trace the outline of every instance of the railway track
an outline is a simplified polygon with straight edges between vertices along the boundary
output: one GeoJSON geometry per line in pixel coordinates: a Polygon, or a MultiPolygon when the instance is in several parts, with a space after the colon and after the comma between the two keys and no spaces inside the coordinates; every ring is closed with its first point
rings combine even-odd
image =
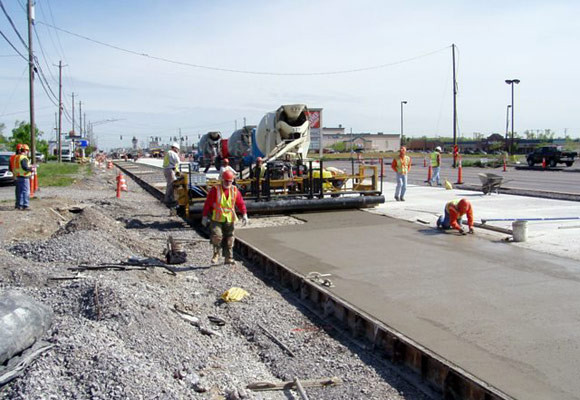
{"type": "MultiPolygon", "coordinates": [[[[302,304],[327,323],[331,323],[338,332],[363,349],[370,350],[379,358],[388,360],[402,376],[429,395],[446,399],[489,400],[512,400],[512,397],[418,343],[418,342],[378,320],[364,310],[337,297],[328,287],[328,283],[319,277],[305,276],[289,268],[275,258],[240,238],[236,238],[235,251],[255,266],[263,270],[268,277],[276,281],[283,287],[290,290],[300,299],[302,304]]],[[[161,168],[144,164],[118,162],[114,164],[152,195],[160,200],[164,197],[165,182],[161,168]]]]}

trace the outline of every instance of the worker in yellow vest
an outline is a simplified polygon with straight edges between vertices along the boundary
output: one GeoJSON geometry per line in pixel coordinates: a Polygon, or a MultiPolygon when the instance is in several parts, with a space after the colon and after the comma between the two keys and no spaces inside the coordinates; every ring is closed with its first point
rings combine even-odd
{"type": "Polygon", "coordinates": [[[238,188],[233,185],[234,175],[232,171],[227,170],[223,172],[221,184],[212,187],[205,201],[202,216],[202,226],[210,225],[210,241],[213,246],[213,256],[211,260],[212,264],[218,264],[221,249],[225,260],[225,264],[234,264],[233,252],[235,223],[238,219],[235,210],[236,206],[243,216],[242,221],[245,226],[248,221],[246,206],[243,197],[238,188]]]}
{"type": "Polygon", "coordinates": [[[436,180],[437,185],[441,187],[440,177],[441,155],[442,150],[440,146],[437,146],[434,151],[431,155],[432,179],[429,181],[429,185],[433,186],[433,184],[436,180]]]}
{"type": "MultiPolygon", "coordinates": [[[[11,155],[9,159],[9,170],[15,177],[15,171],[17,160],[20,154],[22,146],[22,144],[17,144],[15,154],[11,155]]],[[[18,187],[19,186],[15,185],[15,208],[17,209],[19,208],[18,201],[18,187]]]]}
{"type": "Polygon", "coordinates": [[[395,193],[395,201],[405,201],[404,197],[406,192],[407,182],[407,175],[410,170],[411,166],[411,158],[406,155],[406,148],[402,146],[399,152],[399,156],[393,160],[391,166],[393,170],[397,175],[397,185],[395,193]]]}
{"type": "Polygon", "coordinates": [[[16,177],[16,208],[23,211],[29,211],[30,187],[30,178],[35,170],[35,166],[31,165],[28,158],[29,147],[26,143],[21,146],[20,154],[14,159],[14,174],[16,177]]]}

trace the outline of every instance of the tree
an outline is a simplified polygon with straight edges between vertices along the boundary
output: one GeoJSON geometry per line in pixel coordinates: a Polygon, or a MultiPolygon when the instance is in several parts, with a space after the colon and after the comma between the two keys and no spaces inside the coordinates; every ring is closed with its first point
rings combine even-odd
{"type": "MultiPolygon", "coordinates": [[[[10,147],[14,152],[17,144],[27,144],[30,146],[31,142],[30,133],[30,124],[23,121],[16,121],[15,127],[12,131],[12,137],[10,143],[10,147]]],[[[36,140],[36,151],[46,154],[48,150],[48,144],[46,140],[36,140]]],[[[43,133],[35,127],[36,135],[37,139],[41,137],[43,133]]]]}

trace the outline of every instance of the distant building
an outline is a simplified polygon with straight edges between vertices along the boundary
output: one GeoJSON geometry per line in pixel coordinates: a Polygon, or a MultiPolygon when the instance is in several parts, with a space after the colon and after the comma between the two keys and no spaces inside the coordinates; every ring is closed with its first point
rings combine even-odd
{"type": "Polygon", "coordinates": [[[344,129],[339,124],[339,128],[323,128],[323,144],[325,149],[331,147],[337,143],[344,142],[346,150],[379,151],[379,152],[394,151],[398,150],[400,145],[400,134],[384,134],[382,131],[376,134],[366,133],[344,133],[344,129]]]}

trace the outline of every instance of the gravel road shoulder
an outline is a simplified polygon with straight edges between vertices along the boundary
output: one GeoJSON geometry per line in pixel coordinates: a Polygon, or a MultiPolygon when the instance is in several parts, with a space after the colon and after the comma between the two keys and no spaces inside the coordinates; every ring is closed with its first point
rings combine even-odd
{"type": "MultiPolygon", "coordinates": [[[[294,296],[263,277],[258,269],[243,261],[234,266],[210,266],[210,247],[208,242],[156,200],[129,180],[129,192],[115,199],[113,171],[97,171],[74,185],[64,188],[43,188],[32,202],[30,212],[14,211],[12,201],[0,202],[0,286],[2,291],[13,290],[27,294],[50,307],[54,313],[53,325],[43,339],[55,345],[28,368],[24,375],[1,389],[0,399],[298,399],[299,394],[289,391],[252,392],[245,387],[251,382],[337,377],[343,380],[343,385],[322,389],[306,389],[312,399],[424,399],[424,395],[371,353],[359,348],[301,305],[294,296]],[[92,270],[80,272],[68,269],[85,265],[118,264],[130,258],[161,258],[169,235],[185,241],[183,247],[188,256],[187,263],[176,266],[176,276],[163,268],[151,267],[141,270],[92,270]],[[221,293],[232,287],[241,287],[250,294],[241,301],[226,303],[220,300],[221,293]],[[290,356],[265,334],[263,326],[291,349],[295,357],[290,356]],[[175,307],[199,318],[199,327],[192,325],[177,314],[175,307]],[[64,277],[76,279],[55,280],[64,277]]],[[[256,221],[256,226],[296,223],[285,218],[256,221]]]]}

